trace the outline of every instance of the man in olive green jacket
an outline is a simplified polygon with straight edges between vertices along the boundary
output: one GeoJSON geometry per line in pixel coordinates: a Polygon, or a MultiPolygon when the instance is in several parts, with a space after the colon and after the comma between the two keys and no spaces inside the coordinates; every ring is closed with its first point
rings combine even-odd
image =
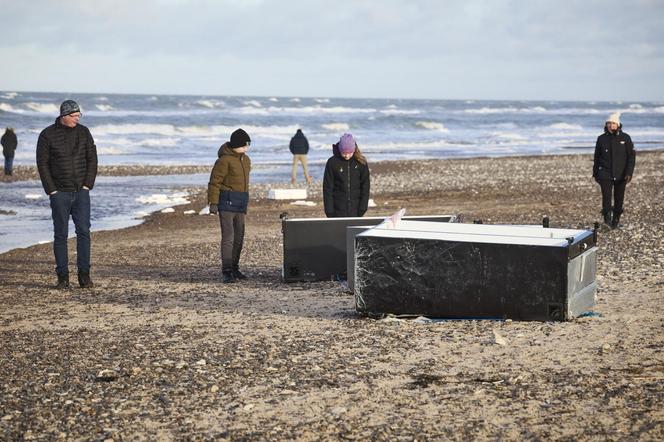
{"type": "Polygon", "coordinates": [[[249,148],[251,140],[248,134],[242,129],[238,129],[232,133],[229,142],[223,143],[218,152],[218,158],[212,170],[208,187],[208,201],[211,214],[219,214],[221,230],[221,254],[223,282],[228,283],[236,282],[247,277],[239,271],[239,261],[243,244],[245,225],[245,216],[248,204],[249,177],[251,166],[250,158],[246,153],[249,148]]]}

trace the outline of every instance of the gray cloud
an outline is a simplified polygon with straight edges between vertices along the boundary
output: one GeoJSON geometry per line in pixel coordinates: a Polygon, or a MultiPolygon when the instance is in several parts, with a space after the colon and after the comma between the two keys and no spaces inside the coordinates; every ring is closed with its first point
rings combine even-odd
{"type": "Polygon", "coordinates": [[[120,87],[123,91],[170,92],[152,88],[163,79],[164,87],[179,92],[201,92],[182,80],[182,72],[199,79],[195,87],[225,93],[257,93],[271,87],[269,94],[297,94],[298,89],[306,88],[310,95],[343,95],[390,96],[426,96],[434,90],[437,97],[506,98],[601,98],[608,87],[619,83],[621,97],[664,99],[664,86],[653,80],[664,75],[664,2],[641,0],[629,2],[589,0],[583,1],[532,2],[511,0],[423,1],[316,0],[276,1],[148,0],[137,2],[110,0],[60,2],[37,0],[26,2],[10,2],[2,7],[8,19],[0,30],[0,54],[6,59],[25,58],[21,65],[32,73],[27,76],[11,67],[7,77],[0,81],[0,88],[43,88],[48,72],[41,69],[38,59],[76,58],[75,63],[91,76],[110,70],[121,78],[85,78],[86,88],[120,87]],[[221,90],[211,75],[193,69],[215,71],[218,81],[235,81],[234,86],[221,90]],[[151,76],[150,64],[163,66],[158,83],[151,76]],[[455,84],[453,92],[437,91],[440,83],[455,84]],[[533,85],[548,86],[549,90],[534,90],[533,85]],[[237,79],[232,70],[245,72],[237,79]],[[487,97],[477,96],[474,91],[482,91],[487,97]],[[86,68],[86,61],[98,64],[86,68]]]}

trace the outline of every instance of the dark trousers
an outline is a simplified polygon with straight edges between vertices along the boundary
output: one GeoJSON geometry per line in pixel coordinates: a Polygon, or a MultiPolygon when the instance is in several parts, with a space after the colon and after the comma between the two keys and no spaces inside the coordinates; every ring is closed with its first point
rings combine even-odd
{"type": "Polygon", "coordinates": [[[4,164],[4,171],[5,175],[12,175],[13,163],[14,157],[5,157],[4,164]]]}
{"type": "Polygon", "coordinates": [[[79,272],[89,272],[90,268],[91,243],[90,234],[90,199],[89,190],[83,189],[77,192],[67,192],[59,191],[50,196],[50,201],[54,230],[54,252],[56,263],[56,272],[60,275],[68,275],[68,233],[70,215],[74,221],[77,240],[77,266],[79,272]]]}
{"type": "Polygon", "coordinates": [[[619,214],[623,212],[623,205],[626,186],[626,181],[624,180],[619,181],[607,180],[600,180],[599,182],[602,194],[602,214],[609,214],[613,207],[613,212],[619,214]],[[614,198],[614,203],[612,208],[612,195],[614,198]]]}
{"type": "Polygon", "coordinates": [[[219,216],[221,228],[221,249],[222,271],[228,271],[239,266],[240,257],[243,245],[245,226],[245,214],[225,211],[220,211],[219,216]]]}

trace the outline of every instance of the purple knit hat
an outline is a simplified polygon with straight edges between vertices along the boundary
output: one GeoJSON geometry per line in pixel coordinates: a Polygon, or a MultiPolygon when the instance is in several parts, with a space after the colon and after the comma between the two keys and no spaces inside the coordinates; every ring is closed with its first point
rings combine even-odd
{"type": "Polygon", "coordinates": [[[339,152],[342,154],[349,153],[354,153],[356,146],[356,142],[351,134],[345,133],[340,139],[338,145],[339,152]]]}

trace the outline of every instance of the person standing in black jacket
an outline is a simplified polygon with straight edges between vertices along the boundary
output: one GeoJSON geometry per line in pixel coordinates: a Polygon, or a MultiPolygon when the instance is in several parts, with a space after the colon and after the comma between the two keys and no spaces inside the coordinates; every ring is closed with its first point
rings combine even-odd
{"type": "Polygon", "coordinates": [[[618,228],[623,206],[626,186],[632,179],[635,163],[635,151],[633,143],[629,135],[623,132],[619,113],[612,113],[605,122],[604,133],[598,137],[595,148],[593,170],[593,178],[599,183],[602,193],[602,214],[605,223],[613,228],[618,228]],[[614,205],[611,207],[612,193],[614,198],[614,205]]]}
{"type": "Polygon", "coordinates": [[[297,166],[299,161],[302,164],[304,176],[307,182],[311,185],[312,179],[308,172],[307,160],[307,156],[309,149],[309,144],[307,139],[301,130],[302,129],[297,129],[296,133],[292,138],[289,145],[289,149],[293,155],[292,171],[291,180],[291,184],[295,184],[297,176],[297,166]]]}
{"type": "Polygon", "coordinates": [[[0,139],[0,143],[3,149],[3,155],[5,160],[4,165],[4,171],[5,175],[12,176],[13,163],[16,147],[17,149],[17,137],[13,128],[7,127],[5,132],[0,139]]]}
{"type": "Polygon", "coordinates": [[[329,158],[326,164],[323,183],[324,210],[327,217],[361,217],[367,212],[370,190],[370,174],[366,159],[361,153],[352,134],[343,134],[338,143],[333,145],[333,156],[329,158]]]}
{"type": "Polygon", "coordinates": [[[54,228],[54,251],[58,281],[55,288],[64,289],[69,288],[68,253],[67,243],[69,217],[73,217],[77,239],[77,257],[78,279],[80,287],[85,288],[94,287],[90,277],[90,253],[91,248],[90,229],[90,191],[94,186],[98,166],[96,146],[88,128],[78,123],[82,115],[78,104],[72,100],[65,100],[60,107],[60,115],[53,124],[42,131],[38,138],[36,159],[38,170],[43,188],[49,196],[54,228]]]}

